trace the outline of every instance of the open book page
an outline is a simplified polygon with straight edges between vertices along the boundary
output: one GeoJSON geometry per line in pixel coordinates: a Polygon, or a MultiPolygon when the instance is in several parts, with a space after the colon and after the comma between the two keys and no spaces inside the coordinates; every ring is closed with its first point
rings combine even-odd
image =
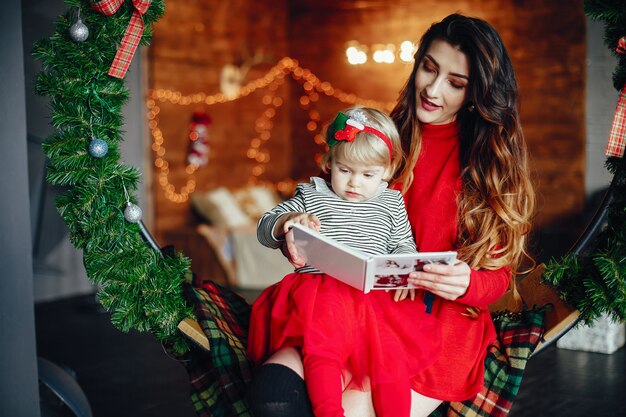
{"type": "Polygon", "coordinates": [[[432,252],[425,253],[394,255],[382,255],[374,256],[372,264],[373,268],[372,273],[373,277],[371,285],[371,289],[393,289],[414,288],[408,282],[408,277],[410,272],[423,270],[424,265],[429,264],[453,264],[456,259],[456,252],[432,252]]]}
{"type": "Polygon", "coordinates": [[[408,273],[421,270],[425,264],[433,263],[442,264],[453,264],[456,259],[456,252],[438,252],[386,255],[368,255],[332,239],[304,226],[294,225],[293,231],[296,246],[300,254],[306,259],[308,264],[331,276],[365,292],[375,289],[399,289],[412,287],[408,282],[408,273]]]}

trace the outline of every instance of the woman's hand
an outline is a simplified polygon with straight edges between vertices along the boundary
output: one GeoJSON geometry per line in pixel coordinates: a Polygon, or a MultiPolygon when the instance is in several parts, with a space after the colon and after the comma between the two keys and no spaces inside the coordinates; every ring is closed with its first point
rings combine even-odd
{"type": "Polygon", "coordinates": [[[464,295],[469,286],[471,269],[465,262],[458,261],[453,265],[448,265],[428,264],[424,265],[423,271],[409,273],[408,282],[412,284],[418,288],[426,290],[447,300],[455,300],[464,295]]]}

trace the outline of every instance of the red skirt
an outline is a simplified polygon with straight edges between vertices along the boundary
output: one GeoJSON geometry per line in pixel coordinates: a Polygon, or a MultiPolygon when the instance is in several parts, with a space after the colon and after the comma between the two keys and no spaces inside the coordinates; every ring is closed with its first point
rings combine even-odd
{"type": "Polygon", "coordinates": [[[267,288],[253,304],[248,339],[248,356],[258,365],[264,362],[271,354],[284,347],[298,347],[304,354],[319,355],[338,362],[352,377],[352,384],[362,388],[366,376],[372,384],[394,382],[401,378],[412,377],[434,362],[438,356],[441,334],[439,323],[433,316],[425,313],[425,307],[419,296],[413,301],[409,299],[396,303],[392,312],[385,308],[393,294],[377,291],[366,294],[325,274],[292,273],[286,276],[278,283],[267,288]]]}

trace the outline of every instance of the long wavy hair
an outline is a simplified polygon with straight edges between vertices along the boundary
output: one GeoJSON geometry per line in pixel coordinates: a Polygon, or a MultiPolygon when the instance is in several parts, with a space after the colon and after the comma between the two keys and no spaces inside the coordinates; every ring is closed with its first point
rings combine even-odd
{"type": "Polygon", "coordinates": [[[421,39],[410,78],[402,89],[399,100],[391,115],[398,128],[407,158],[397,178],[406,192],[413,180],[413,170],[418,159],[422,141],[419,123],[416,113],[417,100],[415,78],[418,67],[432,42],[437,39],[445,41],[465,54],[470,66],[467,101],[457,115],[460,131],[460,155],[462,190],[458,203],[457,249],[459,257],[473,268],[496,269],[508,265],[515,272],[524,258],[532,260],[526,251],[527,237],[531,229],[531,219],[534,213],[535,196],[529,173],[527,150],[519,119],[518,106],[518,85],[510,58],[499,35],[493,27],[481,19],[452,14],[431,26],[421,39]]]}

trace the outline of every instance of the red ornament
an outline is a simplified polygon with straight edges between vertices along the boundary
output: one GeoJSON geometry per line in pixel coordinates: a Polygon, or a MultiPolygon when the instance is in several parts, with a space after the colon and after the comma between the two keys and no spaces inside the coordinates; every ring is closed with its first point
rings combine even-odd
{"type": "Polygon", "coordinates": [[[209,150],[209,130],[208,128],[212,121],[209,115],[203,110],[197,110],[192,115],[189,134],[189,141],[187,161],[189,165],[202,166],[208,164],[209,150]]]}
{"type": "Polygon", "coordinates": [[[619,39],[618,44],[616,48],[616,52],[620,54],[625,54],[626,52],[626,36],[624,36],[619,39]]]}

